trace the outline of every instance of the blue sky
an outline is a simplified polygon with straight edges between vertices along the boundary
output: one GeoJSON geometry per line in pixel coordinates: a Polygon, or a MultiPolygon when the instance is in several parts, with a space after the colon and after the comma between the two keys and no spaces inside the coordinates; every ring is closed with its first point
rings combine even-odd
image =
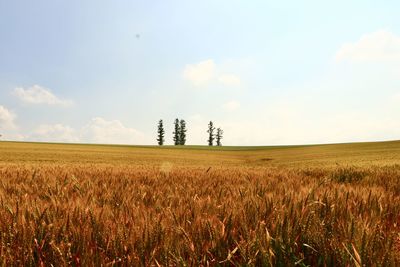
{"type": "Polygon", "coordinates": [[[159,119],[164,119],[167,133],[167,143],[172,143],[172,122],[176,117],[186,119],[188,126],[188,144],[206,144],[208,120],[212,120],[225,131],[224,145],[261,145],[319,143],[400,139],[400,21],[398,17],[399,1],[273,1],[207,1],[122,1],[0,0],[0,133],[5,140],[151,144],[155,143],[156,124],[159,119]]]}

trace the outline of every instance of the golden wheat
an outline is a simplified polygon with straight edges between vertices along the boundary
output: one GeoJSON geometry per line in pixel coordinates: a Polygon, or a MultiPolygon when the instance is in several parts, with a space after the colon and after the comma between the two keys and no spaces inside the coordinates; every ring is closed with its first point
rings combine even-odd
{"type": "Polygon", "coordinates": [[[106,266],[110,265],[135,266],[213,266],[217,265],[238,266],[246,265],[261,266],[400,266],[400,165],[361,167],[341,166],[332,167],[301,166],[289,167],[237,164],[230,164],[226,166],[205,164],[177,164],[171,157],[168,162],[138,163],[129,164],[124,162],[93,163],[64,162],[61,157],[50,162],[40,161],[35,160],[2,162],[0,168],[0,260],[1,266],[67,266],[106,266]]]}

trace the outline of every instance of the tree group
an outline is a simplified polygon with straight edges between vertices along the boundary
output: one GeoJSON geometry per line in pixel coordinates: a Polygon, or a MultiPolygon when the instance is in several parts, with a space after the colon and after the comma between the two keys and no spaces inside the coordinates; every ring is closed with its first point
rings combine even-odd
{"type": "Polygon", "coordinates": [[[174,145],[185,145],[186,141],[186,134],[187,130],[186,128],[186,124],[185,120],[179,120],[177,117],[174,122],[174,128],[173,137],[174,145]]]}
{"type": "MultiPolygon", "coordinates": [[[[177,117],[174,122],[173,141],[175,145],[186,145],[186,134],[187,130],[186,125],[186,121],[182,119],[180,121],[177,117]]],[[[221,141],[223,137],[223,130],[220,128],[215,128],[211,120],[208,125],[208,145],[213,147],[215,139],[217,146],[222,146],[221,141]]],[[[159,120],[157,132],[157,142],[159,146],[164,145],[165,141],[165,132],[163,122],[163,120],[159,120]]]]}
{"type": "Polygon", "coordinates": [[[221,139],[222,141],[223,135],[223,130],[220,128],[215,128],[213,123],[211,120],[208,125],[208,129],[207,131],[208,135],[208,139],[207,141],[209,146],[213,146],[214,144],[214,140],[216,140],[216,145],[218,146],[222,146],[221,139]],[[214,131],[216,130],[216,132],[214,135],[214,131]]]}
{"type": "Polygon", "coordinates": [[[157,136],[157,140],[159,146],[160,144],[160,146],[164,144],[165,140],[165,132],[163,124],[163,120],[159,120],[157,134],[158,134],[157,136]]]}

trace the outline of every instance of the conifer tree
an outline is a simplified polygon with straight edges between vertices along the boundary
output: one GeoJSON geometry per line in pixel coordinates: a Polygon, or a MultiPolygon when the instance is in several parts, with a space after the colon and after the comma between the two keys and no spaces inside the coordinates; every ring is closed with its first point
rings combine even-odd
{"type": "Polygon", "coordinates": [[[177,119],[179,118],[175,119],[174,124],[174,128],[173,137],[174,145],[179,145],[180,143],[180,128],[179,119],[177,119]]]}
{"type": "Polygon", "coordinates": [[[208,144],[209,146],[213,146],[213,143],[215,138],[214,134],[215,126],[214,128],[213,123],[211,120],[208,125],[208,129],[207,131],[209,134],[208,140],[208,144]]]}
{"type": "Polygon", "coordinates": [[[185,145],[186,141],[186,134],[187,130],[186,128],[186,124],[185,120],[180,120],[179,131],[179,144],[181,145],[185,145]]]}
{"type": "Polygon", "coordinates": [[[163,120],[159,120],[157,133],[158,133],[157,139],[158,145],[162,146],[164,144],[165,140],[164,138],[165,132],[163,125],[163,120]]]}
{"type": "Polygon", "coordinates": [[[217,146],[222,146],[221,140],[223,137],[223,130],[221,128],[217,128],[216,139],[217,146]]]}

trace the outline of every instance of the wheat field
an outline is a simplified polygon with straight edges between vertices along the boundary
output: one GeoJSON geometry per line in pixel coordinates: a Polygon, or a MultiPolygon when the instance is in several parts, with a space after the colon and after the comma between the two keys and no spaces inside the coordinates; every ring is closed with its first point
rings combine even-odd
{"type": "Polygon", "coordinates": [[[400,266],[400,142],[387,142],[285,147],[233,147],[213,148],[189,146],[184,148],[166,147],[115,146],[0,142],[0,266],[284,266],[400,266]]]}

